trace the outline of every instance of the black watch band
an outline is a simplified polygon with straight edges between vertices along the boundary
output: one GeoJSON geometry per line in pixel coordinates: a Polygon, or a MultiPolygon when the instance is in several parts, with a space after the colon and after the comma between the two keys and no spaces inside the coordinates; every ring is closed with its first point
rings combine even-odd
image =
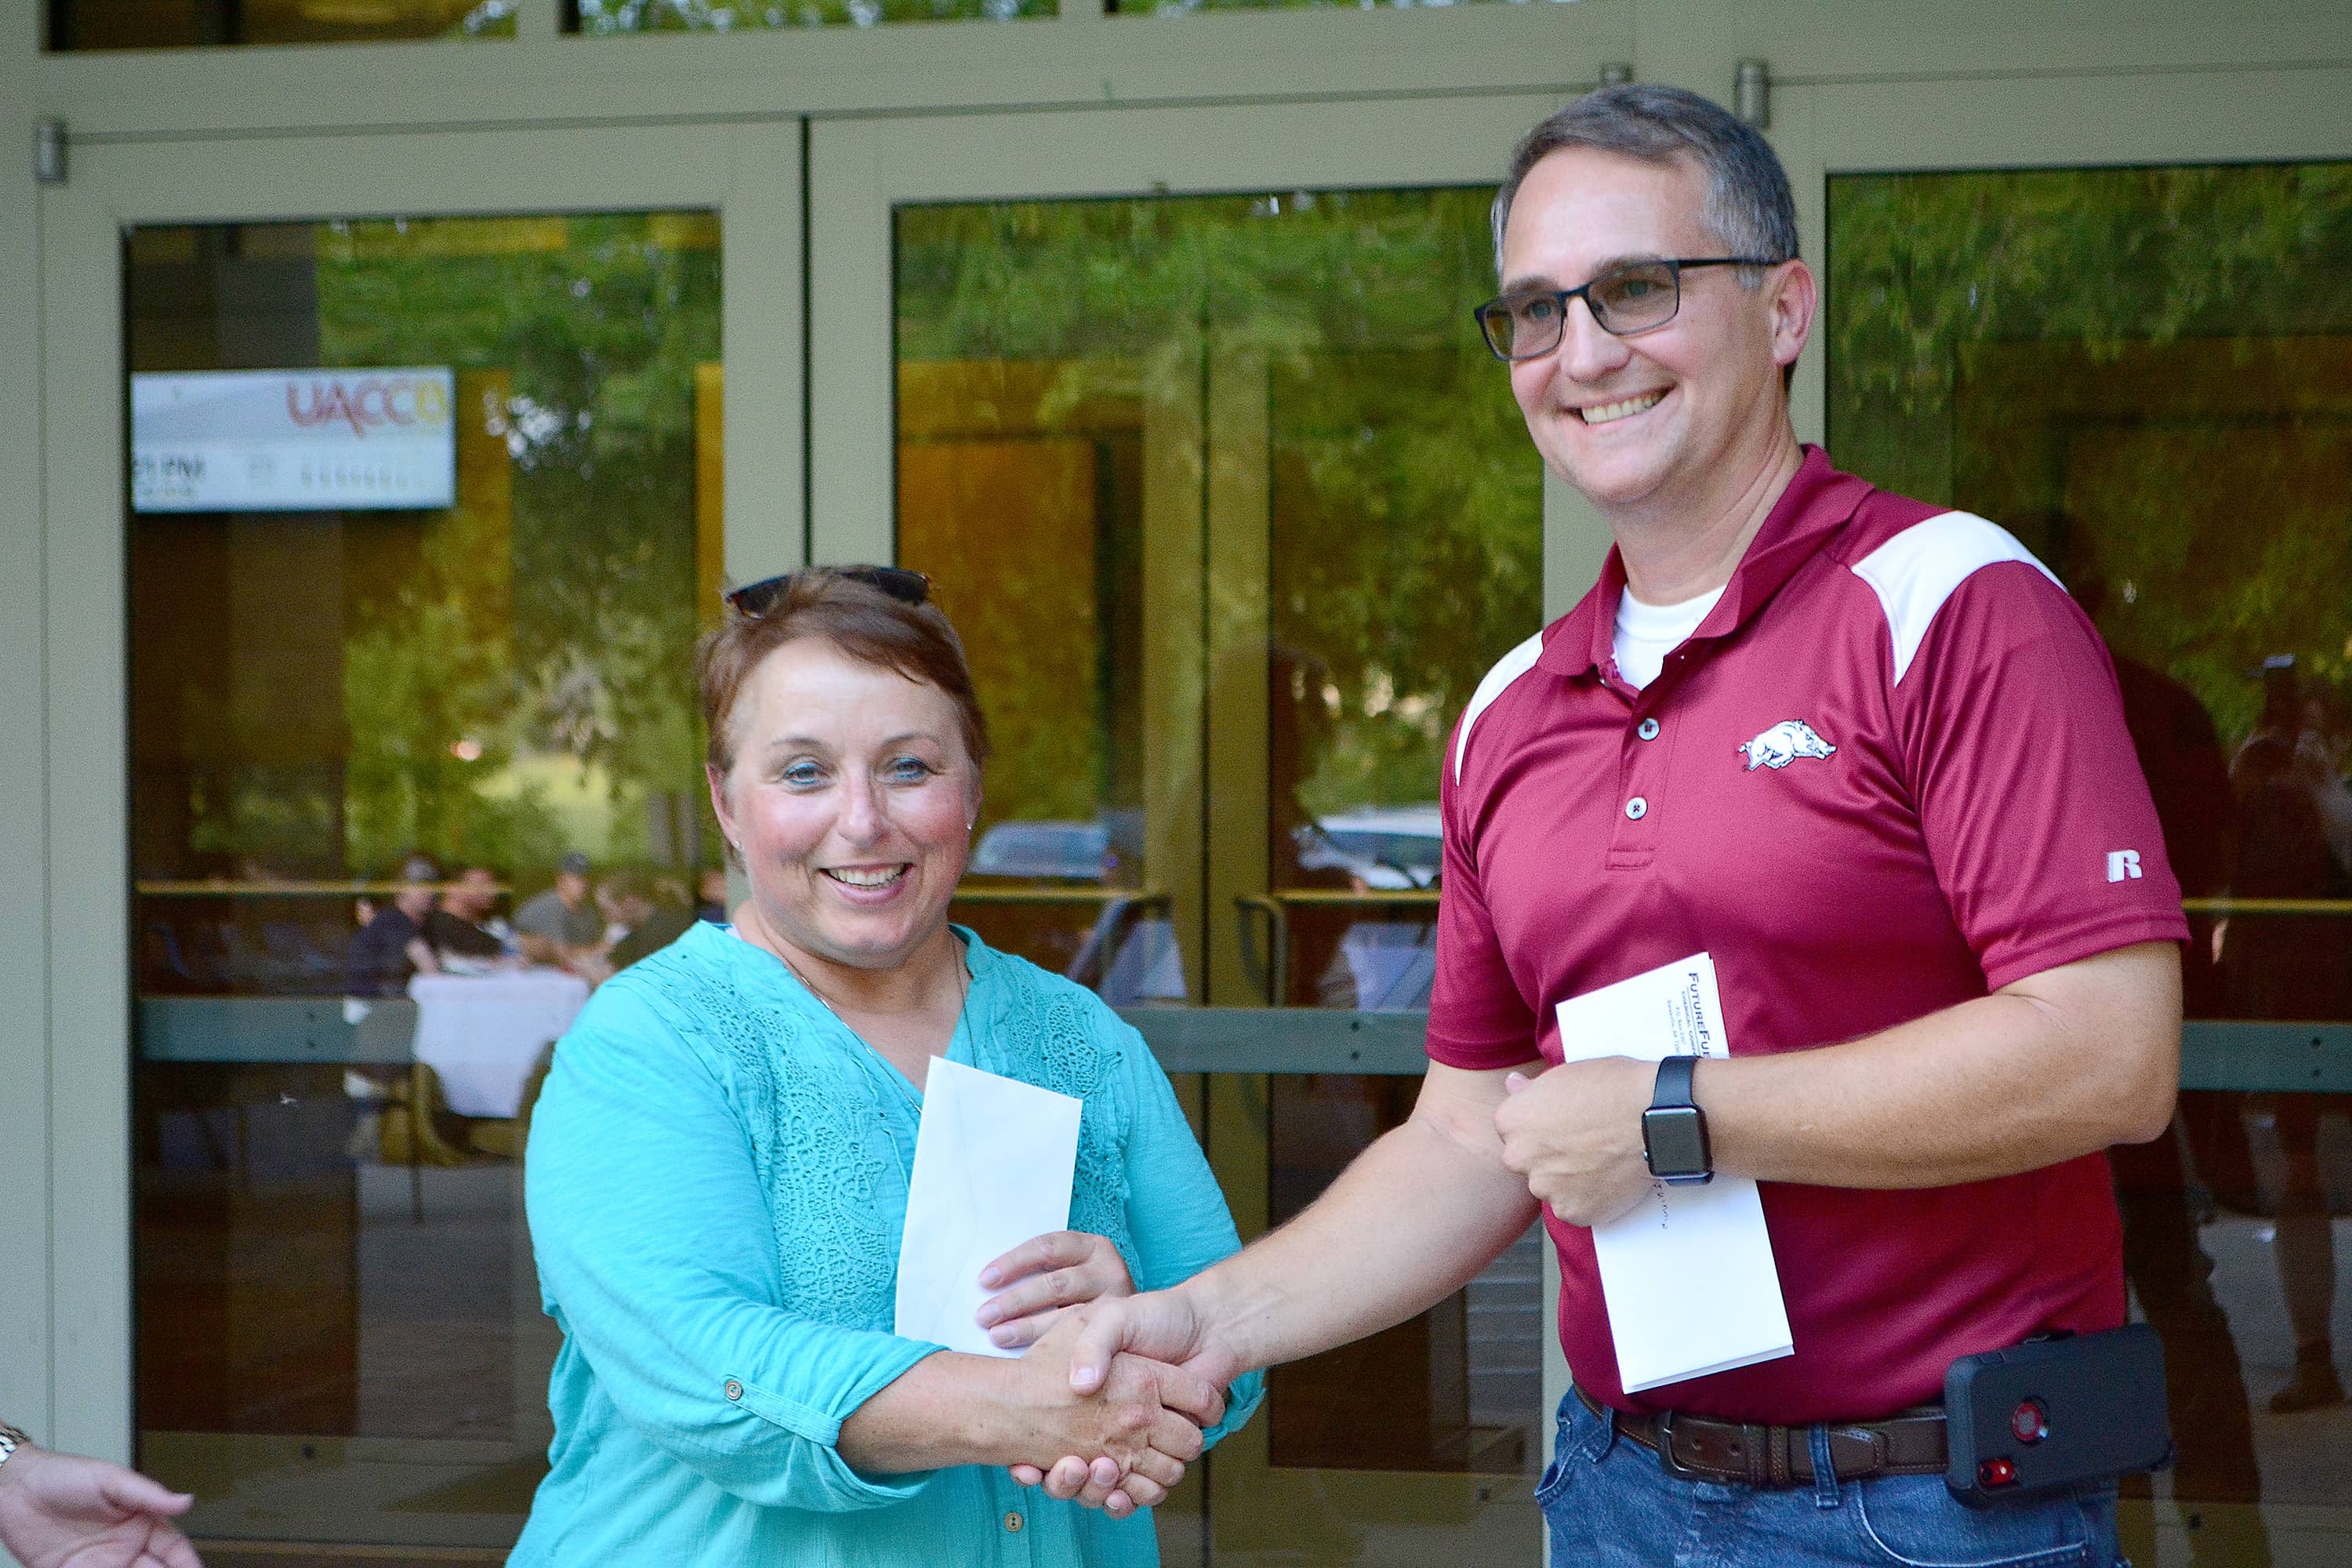
{"type": "Polygon", "coordinates": [[[1696,1056],[1680,1055],[1666,1057],[1659,1063],[1651,1106],[1642,1116],[1645,1162],[1654,1178],[1671,1184],[1700,1184],[1711,1181],[1714,1173],[1705,1115],[1694,1103],[1693,1084],[1696,1056]]]}

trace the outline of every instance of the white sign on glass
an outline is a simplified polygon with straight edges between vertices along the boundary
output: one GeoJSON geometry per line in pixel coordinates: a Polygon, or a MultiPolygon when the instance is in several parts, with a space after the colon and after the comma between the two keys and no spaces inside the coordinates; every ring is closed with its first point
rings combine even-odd
{"type": "Polygon", "coordinates": [[[449,368],[402,368],[132,374],[131,380],[131,499],[134,513],[240,510],[422,510],[451,507],[456,500],[455,377],[449,368]]]}

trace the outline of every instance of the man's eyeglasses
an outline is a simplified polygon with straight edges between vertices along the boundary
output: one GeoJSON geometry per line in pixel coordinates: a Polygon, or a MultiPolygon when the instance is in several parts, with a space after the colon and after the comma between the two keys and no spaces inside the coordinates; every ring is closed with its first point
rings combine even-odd
{"type": "Polygon", "coordinates": [[[908,569],[875,565],[850,565],[800,569],[740,586],[724,594],[724,602],[738,613],[755,618],[769,611],[796,578],[810,571],[824,573],[870,586],[911,606],[928,603],[933,584],[928,574],[908,569]]]}
{"type": "Polygon", "coordinates": [[[1474,313],[1492,352],[1506,362],[1534,359],[1552,352],[1561,342],[1570,300],[1583,298],[1598,326],[1613,335],[1628,336],[1658,329],[1674,319],[1680,306],[1680,272],[1685,268],[1724,266],[1768,267],[1778,264],[1759,257],[1660,259],[1631,263],[1606,270],[1577,289],[1529,290],[1503,295],[1476,308],[1474,313]]]}

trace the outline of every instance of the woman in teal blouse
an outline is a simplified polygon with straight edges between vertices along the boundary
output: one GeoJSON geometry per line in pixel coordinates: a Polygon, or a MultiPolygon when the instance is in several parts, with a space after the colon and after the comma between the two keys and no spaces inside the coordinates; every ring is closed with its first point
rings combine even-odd
{"type": "Polygon", "coordinates": [[[566,1334],[551,1381],[552,1464],[510,1563],[525,1565],[1153,1564],[1158,1552],[1148,1511],[1206,1444],[1247,1417],[1261,1392],[1255,1378],[1236,1381],[1227,1405],[1192,1373],[1125,1357],[1105,1399],[1069,1394],[1064,1310],[1101,1295],[1171,1285],[1236,1249],[1236,1232],[1165,1078],[1139,1037],[1092,994],[947,924],[946,909],[969,853],[986,740],[959,644],[919,575],[871,567],[803,571],[738,592],[699,657],[714,805],[751,890],[732,928],[705,924],[604,984],[562,1043],[532,1121],[527,1203],[545,1307],[566,1334]],[[1005,1287],[982,1311],[1001,1343],[1033,1343],[1018,1360],[969,1355],[893,1336],[894,1276],[928,1058],[936,1055],[1079,1098],[1084,1105],[1069,1231],[1027,1245],[993,1265],[1005,1287]],[[1059,1501],[1015,1482],[1068,1454],[1104,1454],[1081,1501],[1059,1501]]]}

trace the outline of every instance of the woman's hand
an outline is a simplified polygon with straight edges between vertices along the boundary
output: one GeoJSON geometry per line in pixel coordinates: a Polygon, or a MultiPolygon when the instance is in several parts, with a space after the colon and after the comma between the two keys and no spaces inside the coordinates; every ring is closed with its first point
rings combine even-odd
{"type": "Polygon", "coordinates": [[[992,1343],[1010,1349],[1033,1344],[1041,1340],[1067,1310],[1102,1298],[1132,1296],[1135,1288],[1118,1248],[1103,1236],[1067,1230],[1044,1234],[1018,1246],[983,1268],[979,1278],[982,1288],[1007,1287],[981,1305],[976,1315],[978,1324],[988,1331],[992,1343]]]}
{"type": "MultiPolygon", "coordinates": [[[[1118,1361],[1139,1354],[1152,1366],[1164,1363],[1223,1388],[1238,1374],[1238,1363],[1210,1339],[1181,1287],[1129,1298],[1095,1311],[1073,1315],[1081,1325],[1068,1354],[1073,1367],[1086,1367],[1083,1376],[1074,1371],[1073,1381],[1092,1389],[1107,1386],[1110,1370],[1118,1361]]],[[[1078,1500],[1091,1508],[1113,1508],[1124,1501],[1125,1494],[1118,1489],[1118,1466],[1106,1458],[1067,1455],[1049,1467],[1017,1464],[1007,1467],[1012,1479],[1024,1487],[1044,1486],[1048,1495],[1063,1500],[1078,1500]]]]}
{"type": "Polygon", "coordinates": [[[1098,1394],[1077,1395],[1069,1387],[1069,1363],[1080,1323],[1070,1318],[1016,1362],[1003,1364],[1012,1373],[1010,1404],[1018,1408],[1012,1468],[1016,1477],[1075,1470],[1084,1462],[1056,1456],[1096,1455],[1083,1479],[1059,1492],[1122,1519],[1140,1507],[1157,1506],[1181,1479],[1186,1467],[1203,1451],[1202,1431],[1223,1415],[1223,1397],[1212,1384],[1188,1371],[1126,1353],[1116,1355],[1098,1394]]]}

